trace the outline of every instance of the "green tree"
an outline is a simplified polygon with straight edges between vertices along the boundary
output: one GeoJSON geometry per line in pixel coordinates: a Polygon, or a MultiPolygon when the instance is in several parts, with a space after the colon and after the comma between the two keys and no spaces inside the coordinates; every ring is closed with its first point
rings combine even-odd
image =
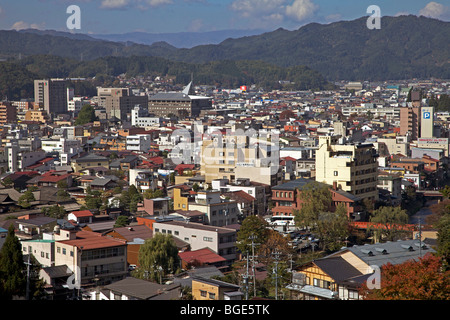
{"type": "Polygon", "coordinates": [[[26,285],[25,266],[20,242],[15,234],[13,224],[11,224],[8,230],[7,236],[0,252],[0,295],[5,299],[12,299],[13,296],[24,296],[26,285]]]}
{"type": "Polygon", "coordinates": [[[337,207],[335,212],[322,212],[319,216],[317,223],[317,233],[320,239],[321,246],[325,250],[331,251],[335,251],[339,249],[344,246],[346,240],[350,234],[349,223],[347,212],[347,210],[344,204],[340,203],[337,207]]]}
{"type": "Polygon", "coordinates": [[[30,202],[32,202],[36,200],[33,193],[31,189],[27,189],[27,191],[23,192],[25,193],[21,195],[18,200],[18,205],[22,207],[23,208],[28,208],[31,206],[30,202]]]}
{"type": "Polygon", "coordinates": [[[402,209],[399,206],[395,207],[385,206],[377,209],[373,211],[371,216],[369,220],[373,223],[370,229],[374,231],[376,239],[384,239],[390,241],[392,241],[399,237],[405,231],[404,226],[408,223],[409,217],[406,211],[402,209]]]}
{"type": "Polygon", "coordinates": [[[316,182],[312,182],[307,185],[303,188],[299,194],[299,196],[301,203],[301,208],[298,210],[294,210],[294,219],[296,226],[301,227],[308,227],[314,232],[317,227],[317,222],[318,222],[320,213],[327,212],[331,206],[332,202],[332,196],[328,186],[320,184],[316,182]]]}
{"type": "Polygon", "coordinates": [[[269,234],[268,224],[262,217],[258,216],[249,216],[244,219],[240,228],[237,234],[237,239],[236,246],[244,255],[247,251],[252,254],[252,246],[251,248],[252,241],[257,244],[262,244],[266,242],[268,238],[269,234]]]}
{"type": "Polygon", "coordinates": [[[94,109],[91,105],[87,104],[86,104],[82,106],[82,107],[75,122],[75,125],[83,125],[87,123],[90,123],[96,120],[95,111],[94,109]]]}
{"type": "Polygon", "coordinates": [[[172,236],[160,233],[156,233],[153,238],[146,240],[141,246],[139,250],[139,259],[138,257],[139,267],[135,271],[133,275],[139,278],[152,280],[160,283],[166,274],[174,274],[179,268],[179,264],[180,262],[178,254],[178,249],[172,236]]]}
{"type": "Polygon", "coordinates": [[[115,225],[114,223],[114,228],[123,227],[127,226],[129,223],[128,217],[126,216],[120,215],[116,220],[115,225]]]}
{"type": "Polygon", "coordinates": [[[49,207],[42,208],[41,210],[42,214],[43,212],[46,216],[58,219],[62,219],[64,218],[66,214],[66,210],[61,206],[57,204],[54,205],[49,207]]]}

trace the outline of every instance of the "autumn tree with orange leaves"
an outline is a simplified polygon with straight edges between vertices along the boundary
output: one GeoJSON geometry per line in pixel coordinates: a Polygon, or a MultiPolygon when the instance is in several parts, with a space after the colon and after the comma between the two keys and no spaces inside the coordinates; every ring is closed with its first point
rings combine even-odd
{"type": "Polygon", "coordinates": [[[387,264],[381,268],[381,283],[379,289],[370,289],[364,284],[361,289],[360,294],[365,300],[450,300],[450,270],[444,270],[441,257],[430,253],[416,261],[412,260],[404,263],[395,265],[387,264]]]}

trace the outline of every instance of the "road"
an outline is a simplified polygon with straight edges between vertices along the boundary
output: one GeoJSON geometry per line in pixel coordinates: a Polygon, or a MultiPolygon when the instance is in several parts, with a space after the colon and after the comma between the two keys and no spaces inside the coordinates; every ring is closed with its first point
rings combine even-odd
{"type": "Polygon", "coordinates": [[[409,223],[412,224],[419,224],[419,218],[421,222],[423,225],[426,221],[426,216],[427,216],[433,213],[431,211],[428,207],[438,202],[437,201],[437,200],[428,200],[424,207],[420,209],[417,213],[411,216],[410,215],[409,223]]]}

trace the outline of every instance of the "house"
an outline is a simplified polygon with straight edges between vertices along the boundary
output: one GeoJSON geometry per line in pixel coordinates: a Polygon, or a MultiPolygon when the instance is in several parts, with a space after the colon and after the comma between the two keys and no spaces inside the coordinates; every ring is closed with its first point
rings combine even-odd
{"type": "Polygon", "coordinates": [[[226,259],[217,254],[209,248],[204,248],[198,250],[179,252],[179,256],[181,260],[183,270],[184,269],[189,269],[193,267],[206,266],[215,266],[220,269],[226,261],[226,259]]]}
{"type": "Polygon", "coordinates": [[[144,199],[143,201],[143,205],[142,207],[138,207],[138,213],[140,213],[144,212],[149,215],[154,216],[152,215],[159,216],[165,216],[169,214],[169,202],[170,198],[154,198],[152,199],[144,199]]]}
{"type": "Polygon", "coordinates": [[[404,240],[391,242],[381,243],[369,245],[362,245],[344,248],[337,252],[320,259],[314,260],[298,267],[293,273],[293,280],[291,284],[286,287],[290,290],[291,299],[315,300],[328,299],[353,300],[360,299],[358,290],[365,281],[375,272],[379,272],[388,263],[395,265],[412,260],[416,260],[428,253],[434,253],[435,251],[432,247],[418,240],[404,240]]]}
{"type": "Polygon", "coordinates": [[[209,279],[198,277],[192,277],[192,295],[194,300],[242,300],[243,293],[238,290],[240,290],[240,286],[217,280],[213,279],[209,279]]]}
{"type": "Polygon", "coordinates": [[[170,300],[179,299],[180,295],[180,284],[160,284],[145,280],[139,279],[132,277],[126,277],[126,278],[103,287],[100,291],[96,289],[89,292],[90,300],[170,300]]]}
{"type": "Polygon", "coordinates": [[[14,222],[16,229],[16,235],[19,240],[28,240],[41,238],[44,232],[53,231],[53,230],[57,224],[57,219],[49,217],[37,217],[29,219],[19,219],[14,222]]]}
{"type": "Polygon", "coordinates": [[[67,300],[67,298],[73,295],[73,289],[69,289],[67,285],[69,281],[69,277],[73,276],[73,272],[69,269],[67,265],[62,265],[60,266],[54,266],[44,267],[40,269],[39,274],[39,278],[43,280],[45,284],[44,289],[47,295],[53,300],[67,300]]]}
{"type": "Polygon", "coordinates": [[[126,241],[127,245],[127,261],[129,265],[138,265],[139,250],[141,246],[147,239],[151,239],[153,236],[153,232],[150,228],[145,225],[136,225],[132,226],[116,228],[104,234],[106,236],[121,240],[126,241]]]}
{"type": "Polygon", "coordinates": [[[79,224],[82,223],[92,223],[93,218],[94,216],[92,212],[88,210],[84,210],[80,211],[74,211],[68,214],[68,220],[72,220],[79,224]]]}
{"type": "Polygon", "coordinates": [[[107,157],[101,156],[91,153],[82,157],[76,158],[71,160],[71,165],[73,169],[73,172],[79,172],[92,167],[102,167],[109,168],[109,160],[107,157]]]}

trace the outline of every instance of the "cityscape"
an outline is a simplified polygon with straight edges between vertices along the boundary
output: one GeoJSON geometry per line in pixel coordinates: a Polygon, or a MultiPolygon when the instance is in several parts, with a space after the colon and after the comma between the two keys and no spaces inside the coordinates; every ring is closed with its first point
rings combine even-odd
{"type": "MultiPolygon", "coordinates": [[[[0,295],[3,300],[75,301],[126,300],[178,301],[176,314],[200,316],[227,315],[274,315],[269,303],[284,300],[301,307],[301,300],[448,300],[450,296],[450,223],[449,152],[450,124],[450,26],[448,20],[406,15],[379,18],[376,5],[371,16],[319,25],[309,24],[292,31],[278,29],[181,49],[164,42],[147,44],[91,38],[81,33],[44,31],[40,28],[0,31],[0,295]],[[433,29],[433,38],[425,41],[429,49],[413,56],[408,47],[433,29]],[[353,49],[359,36],[370,49],[363,53],[353,49]],[[300,50],[305,60],[298,63],[296,53],[284,55],[289,42],[291,50],[300,50]],[[373,32],[389,33],[392,38],[382,44],[373,32]],[[205,301],[219,301],[229,303],[219,310],[205,301]],[[349,52],[364,60],[360,66],[348,59],[349,52]],[[333,27],[336,32],[334,41],[322,37],[333,27]],[[406,48],[398,55],[385,51],[389,48],[406,48]],[[261,56],[241,58],[240,51],[261,56]],[[374,52],[383,52],[381,59],[369,55],[374,52]],[[313,51],[309,58],[305,45],[313,51]],[[292,45],[295,37],[303,41],[292,45]],[[327,50],[336,50],[333,58],[327,50]]],[[[450,12],[450,8],[435,3],[427,6],[450,12]]],[[[294,1],[292,8],[312,1],[294,1]]]]}

